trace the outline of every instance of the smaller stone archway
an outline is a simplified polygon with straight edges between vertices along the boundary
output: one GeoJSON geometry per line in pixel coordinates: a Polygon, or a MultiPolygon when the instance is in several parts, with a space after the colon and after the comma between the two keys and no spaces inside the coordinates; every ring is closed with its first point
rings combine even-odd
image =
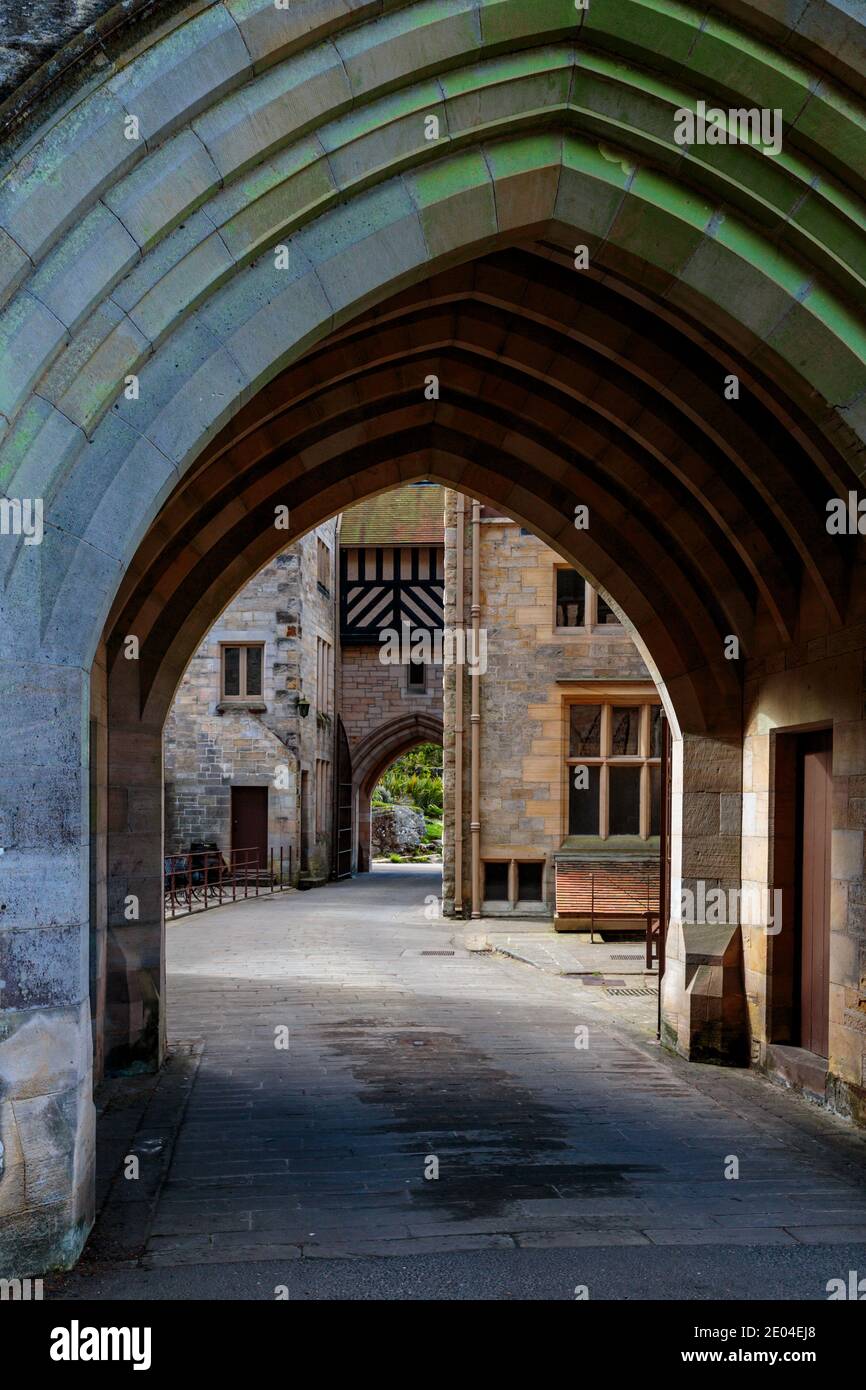
{"type": "Polygon", "coordinates": [[[387,722],[364,737],[353,750],[353,788],[354,828],[353,869],[359,872],[369,872],[371,868],[371,799],[374,788],[387,767],[403,754],[424,743],[442,744],[444,735],[442,719],[428,712],[417,712],[387,722]]]}

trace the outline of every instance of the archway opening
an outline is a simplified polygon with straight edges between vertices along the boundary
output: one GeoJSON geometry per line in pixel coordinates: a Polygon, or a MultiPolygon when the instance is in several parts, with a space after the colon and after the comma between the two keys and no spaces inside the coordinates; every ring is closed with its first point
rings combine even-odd
{"type": "MultiPolygon", "coordinates": [[[[423,742],[415,745],[392,761],[376,781],[371,794],[371,819],[372,869],[378,863],[441,863],[444,812],[443,751],[441,743],[423,742]]],[[[423,670],[415,673],[410,662],[409,681],[423,679],[423,670]]]]}

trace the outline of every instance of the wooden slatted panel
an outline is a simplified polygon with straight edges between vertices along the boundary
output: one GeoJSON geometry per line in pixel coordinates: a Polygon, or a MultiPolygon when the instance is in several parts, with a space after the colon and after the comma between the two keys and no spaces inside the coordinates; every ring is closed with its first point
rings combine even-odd
{"type": "Polygon", "coordinates": [[[569,859],[556,861],[556,911],[559,916],[615,915],[620,916],[645,915],[648,911],[659,912],[660,868],[656,861],[610,861],[569,859]]]}

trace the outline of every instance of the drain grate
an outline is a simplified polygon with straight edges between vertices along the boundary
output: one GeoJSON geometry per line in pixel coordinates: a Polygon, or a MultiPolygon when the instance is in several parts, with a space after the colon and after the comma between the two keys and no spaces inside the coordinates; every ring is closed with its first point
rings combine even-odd
{"type": "Polygon", "coordinates": [[[641,952],[630,952],[628,953],[611,953],[611,960],[640,960],[644,958],[641,952]]]}
{"type": "Polygon", "coordinates": [[[419,953],[425,957],[429,956],[440,957],[452,957],[456,954],[454,950],[423,950],[419,953]]]}
{"type": "Polygon", "coordinates": [[[606,987],[604,992],[608,995],[617,996],[640,997],[647,997],[655,995],[656,991],[650,988],[644,987],[606,987]]]}

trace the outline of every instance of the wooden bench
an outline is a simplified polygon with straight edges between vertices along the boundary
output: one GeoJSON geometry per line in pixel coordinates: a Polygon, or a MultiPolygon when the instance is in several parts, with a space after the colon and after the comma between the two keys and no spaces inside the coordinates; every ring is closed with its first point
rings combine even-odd
{"type": "Polygon", "coordinates": [[[653,954],[653,944],[657,949],[660,917],[660,873],[658,860],[619,859],[612,857],[568,857],[555,860],[556,920],[569,917],[589,920],[591,939],[593,943],[597,920],[617,921],[623,925],[616,930],[638,929],[645,933],[647,969],[651,968],[657,953],[653,954]],[[638,919],[633,929],[628,919],[638,919]]]}

